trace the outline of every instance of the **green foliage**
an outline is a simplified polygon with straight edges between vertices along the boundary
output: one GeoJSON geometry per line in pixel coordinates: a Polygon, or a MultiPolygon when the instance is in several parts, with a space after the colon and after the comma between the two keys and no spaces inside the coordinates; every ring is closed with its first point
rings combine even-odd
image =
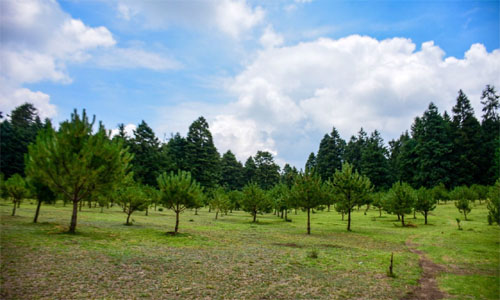
{"type": "Polygon", "coordinates": [[[258,151],[254,159],[256,168],[255,180],[263,190],[270,190],[273,186],[279,182],[280,176],[279,172],[280,168],[274,161],[273,155],[269,152],[265,151],[258,151]]]}
{"type": "Polygon", "coordinates": [[[387,194],[388,205],[390,206],[390,211],[400,216],[401,216],[402,225],[405,226],[404,219],[404,214],[410,214],[414,207],[416,201],[416,197],[414,189],[408,184],[404,182],[395,182],[387,194]]]}
{"type": "Polygon", "coordinates": [[[348,223],[347,230],[350,231],[351,219],[351,211],[355,206],[364,204],[369,195],[373,189],[371,182],[366,176],[361,175],[356,171],[353,170],[353,166],[348,163],[344,163],[341,170],[336,171],[331,182],[334,192],[338,195],[337,206],[346,211],[348,215],[348,223]]]}
{"type": "Polygon", "coordinates": [[[230,201],[228,196],[225,191],[222,187],[219,187],[215,189],[209,202],[210,207],[216,212],[215,219],[217,219],[220,212],[222,214],[227,214],[227,213],[231,207],[231,201],[230,201]]]}
{"type": "Polygon", "coordinates": [[[239,210],[241,206],[241,200],[243,196],[243,194],[241,191],[237,190],[233,190],[228,192],[228,196],[230,203],[230,209],[233,210],[231,209],[239,210]]]}
{"type": "Polygon", "coordinates": [[[305,170],[306,172],[309,171],[316,169],[316,157],[314,153],[315,152],[311,152],[306,162],[305,166],[305,170]]]}
{"type": "Polygon", "coordinates": [[[498,152],[500,148],[500,118],[498,113],[499,103],[499,96],[496,91],[494,86],[487,85],[482,93],[481,102],[483,105],[483,117],[481,125],[481,156],[480,173],[481,177],[479,183],[486,185],[490,185],[494,184],[495,180],[499,178],[500,174],[499,165],[500,157],[498,157],[498,152]]]}
{"type": "Polygon", "coordinates": [[[383,140],[376,129],[365,142],[361,150],[360,173],[368,177],[377,190],[385,190],[389,188],[391,183],[389,165],[387,157],[388,156],[388,152],[384,145],[383,140]]]}
{"type": "Polygon", "coordinates": [[[472,209],[471,202],[475,198],[474,193],[471,193],[471,190],[465,186],[459,186],[461,187],[456,187],[450,194],[451,198],[455,200],[455,205],[459,211],[460,212],[464,214],[464,217],[466,221],[467,219],[467,214],[469,214],[472,209]]]}
{"type": "Polygon", "coordinates": [[[257,168],[254,160],[252,156],[250,156],[245,163],[244,168],[244,183],[247,184],[256,180],[256,176],[257,168]]]}
{"type": "Polygon", "coordinates": [[[353,167],[353,169],[359,172],[361,171],[362,152],[364,148],[368,138],[366,133],[362,127],[358,133],[358,136],[352,136],[346,146],[344,154],[344,161],[350,163],[353,167]]]}
{"type": "Polygon", "coordinates": [[[187,165],[193,177],[200,185],[206,189],[210,189],[215,187],[219,181],[220,177],[220,173],[219,154],[214,145],[207,121],[202,117],[200,117],[190,125],[186,140],[186,156],[188,164],[187,165]]]}
{"type": "Polygon", "coordinates": [[[435,201],[439,201],[440,200],[445,202],[449,200],[449,193],[443,183],[440,183],[432,188],[432,190],[433,198],[437,200],[435,201]]]}
{"type": "MultiPolygon", "coordinates": [[[[0,164],[2,167],[2,172],[8,178],[14,174],[17,173],[23,176],[25,167],[24,156],[28,151],[28,145],[35,141],[37,133],[40,130],[44,127],[33,104],[29,103],[25,103],[12,110],[10,117],[10,121],[8,120],[3,121],[0,125],[0,148],[2,152],[0,156],[0,164]]],[[[50,126],[50,122],[46,122],[45,126],[50,126]]]]}
{"type": "Polygon", "coordinates": [[[169,175],[165,172],[157,178],[158,185],[162,194],[161,203],[167,208],[173,210],[176,214],[176,224],[174,234],[178,232],[179,214],[186,209],[196,207],[203,197],[201,185],[193,179],[190,172],[183,171],[179,170],[176,175],[173,171],[169,175]]]}
{"type": "Polygon", "coordinates": [[[256,218],[257,214],[261,214],[263,213],[270,212],[272,208],[272,202],[263,190],[255,183],[248,183],[243,189],[243,195],[241,199],[241,205],[243,210],[250,213],[253,217],[253,222],[256,222],[256,218]]]}
{"type": "Polygon", "coordinates": [[[422,117],[417,117],[412,126],[412,136],[415,141],[416,167],[414,181],[415,185],[430,188],[442,183],[450,186],[451,180],[450,176],[452,164],[451,158],[452,146],[452,141],[446,126],[446,122],[439,113],[437,107],[431,102],[422,117]]]}
{"type": "Polygon", "coordinates": [[[296,177],[297,177],[299,173],[296,167],[292,167],[288,164],[285,164],[281,177],[281,182],[285,184],[289,189],[293,186],[296,177]]]}
{"type": "Polygon", "coordinates": [[[316,159],[316,171],[320,176],[322,180],[326,181],[334,174],[336,170],[340,170],[342,166],[342,161],[346,145],[345,141],[341,138],[338,132],[334,126],[331,133],[325,135],[321,141],[316,159]]]}
{"type": "Polygon", "coordinates": [[[427,220],[428,212],[432,211],[436,208],[436,204],[437,200],[434,197],[433,191],[427,189],[423,187],[420,187],[416,192],[416,196],[415,209],[417,212],[421,212],[424,216],[425,220],[425,224],[427,224],[427,220]]]}
{"type": "Polygon", "coordinates": [[[24,179],[18,174],[14,174],[4,183],[6,194],[12,199],[13,205],[12,217],[14,216],[16,211],[16,207],[21,201],[21,200],[29,195],[29,191],[27,187],[24,179]]]}
{"type": "Polygon", "coordinates": [[[304,173],[299,175],[296,180],[291,190],[291,196],[292,202],[296,203],[298,207],[302,208],[307,211],[308,215],[307,224],[307,234],[310,234],[310,210],[315,208],[324,203],[324,193],[325,189],[323,189],[322,184],[321,177],[316,173],[311,171],[307,171],[304,173]]]}
{"type": "Polygon", "coordinates": [[[134,156],[131,162],[135,180],[140,183],[152,186],[156,186],[156,179],[164,168],[165,169],[167,161],[162,155],[160,148],[160,142],[152,130],[145,121],[142,121],[134,131],[134,137],[126,143],[129,147],[129,150],[134,156]]]}
{"type": "Polygon", "coordinates": [[[488,194],[487,209],[488,207],[488,220],[490,220],[490,223],[496,222],[499,226],[500,224],[500,179],[498,180],[497,180],[494,186],[490,187],[488,194]]]}
{"type": "Polygon", "coordinates": [[[37,178],[55,192],[59,193],[69,201],[73,201],[73,213],[70,225],[69,232],[75,232],[77,216],[77,206],[78,202],[90,196],[93,192],[98,191],[112,190],[114,186],[124,178],[128,172],[131,156],[123,147],[122,141],[117,140],[111,141],[102,125],[94,135],[92,131],[94,120],[90,123],[84,110],[81,117],[75,109],[70,120],[62,122],[57,133],[51,127],[41,131],[38,135],[35,143],[30,145],[27,160],[26,172],[28,176],[37,178]]]}
{"type": "Polygon", "coordinates": [[[224,187],[229,190],[239,190],[243,187],[243,183],[244,177],[243,179],[244,172],[242,164],[238,161],[233,153],[229,149],[222,157],[220,162],[221,172],[221,177],[220,184],[224,187]]]}
{"type": "Polygon", "coordinates": [[[133,225],[130,221],[130,217],[134,211],[143,211],[148,207],[150,203],[148,198],[142,186],[132,182],[130,185],[124,186],[118,189],[116,198],[118,203],[123,207],[123,211],[127,214],[126,225],[133,225]]]}

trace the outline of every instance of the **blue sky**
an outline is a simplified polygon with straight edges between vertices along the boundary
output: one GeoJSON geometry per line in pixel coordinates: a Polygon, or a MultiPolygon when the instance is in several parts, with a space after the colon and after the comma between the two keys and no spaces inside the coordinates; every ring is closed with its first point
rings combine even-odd
{"type": "Polygon", "coordinates": [[[178,131],[185,134],[190,123],[202,114],[209,122],[216,145],[221,153],[230,149],[243,161],[258,150],[272,151],[281,165],[288,162],[301,168],[310,152],[317,150],[321,137],[335,126],[346,140],[363,126],[369,133],[378,128],[386,142],[408,129],[414,117],[422,113],[432,100],[442,110],[450,110],[459,89],[466,91],[480,117],[479,94],[486,84],[500,86],[499,1],[258,1],[232,0],[210,1],[140,1],[124,0],[102,1],[5,1],[0,2],[0,23],[2,31],[0,81],[0,110],[7,112],[26,101],[34,102],[41,114],[59,122],[67,119],[74,108],[84,108],[112,129],[119,123],[127,124],[130,130],[143,119],[153,128],[160,140],[178,131]]]}

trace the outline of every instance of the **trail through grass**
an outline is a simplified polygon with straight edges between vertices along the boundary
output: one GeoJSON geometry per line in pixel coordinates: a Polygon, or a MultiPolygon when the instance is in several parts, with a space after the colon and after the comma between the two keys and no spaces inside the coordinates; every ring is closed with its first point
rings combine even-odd
{"type": "Polygon", "coordinates": [[[410,242],[431,261],[444,267],[444,271],[437,276],[438,286],[450,299],[499,299],[500,226],[488,226],[486,220],[487,211],[484,205],[478,205],[472,210],[469,221],[462,221],[463,230],[458,231],[455,219],[461,216],[453,204],[441,205],[429,216],[430,225],[423,225],[423,216],[407,217],[414,226],[402,228],[396,217],[371,210],[365,216],[363,208],[353,214],[352,232],[346,232],[346,224],[336,212],[318,211],[312,215],[312,235],[306,235],[306,213],[288,213],[293,222],[286,222],[272,214],[258,216],[258,223],[251,223],[251,216],[243,212],[233,212],[214,221],[215,214],[202,209],[197,216],[192,210],[181,214],[180,235],[172,236],[165,234],[173,229],[175,217],[170,211],[150,211],[148,217],[142,212],[132,214],[134,226],[124,226],[126,215],[116,206],[101,213],[99,208],[85,208],[78,216],[77,235],[64,234],[69,224],[71,209],[60,204],[42,206],[38,224],[32,223],[35,206],[26,201],[21,206],[16,217],[9,216],[11,209],[10,202],[0,202],[1,230],[1,299],[136,299],[140,298],[163,299],[186,299],[203,298],[226,299],[401,299],[414,290],[422,271],[419,265],[419,255],[410,251],[406,243],[410,242]],[[395,278],[387,277],[391,252],[394,252],[395,278]]]}

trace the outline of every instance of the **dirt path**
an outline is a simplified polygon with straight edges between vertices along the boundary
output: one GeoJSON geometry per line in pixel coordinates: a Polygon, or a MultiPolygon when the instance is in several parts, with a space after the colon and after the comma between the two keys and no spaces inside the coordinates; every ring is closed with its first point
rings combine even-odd
{"type": "Polygon", "coordinates": [[[401,299],[404,300],[434,300],[441,299],[447,296],[447,294],[439,290],[436,278],[440,272],[446,271],[444,267],[433,262],[427,258],[425,254],[421,251],[416,249],[416,245],[411,243],[407,241],[406,244],[411,252],[419,255],[419,264],[422,269],[422,273],[417,286],[414,290],[401,299]]]}

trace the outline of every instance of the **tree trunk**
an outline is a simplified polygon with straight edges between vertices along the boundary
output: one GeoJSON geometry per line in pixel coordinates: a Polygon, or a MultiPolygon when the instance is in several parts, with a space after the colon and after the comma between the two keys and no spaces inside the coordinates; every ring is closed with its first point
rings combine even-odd
{"type": "Polygon", "coordinates": [[[177,234],[178,230],[179,220],[179,212],[180,214],[179,210],[176,210],[176,221],[175,225],[174,234],[177,234]]]}
{"type": "Polygon", "coordinates": [[[80,211],[82,211],[83,201],[80,201],[79,210],[80,211]]]}
{"type": "Polygon", "coordinates": [[[157,203],[154,203],[154,209],[156,212],[157,208],[157,203]]]}
{"type": "Polygon", "coordinates": [[[287,208],[285,211],[285,221],[289,220],[287,218],[287,208]]]}
{"type": "Polygon", "coordinates": [[[307,234],[310,234],[310,208],[308,208],[307,211],[307,234]]]}
{"type": "Polygon", "coordinates": [[[19,201],[21,200],[17,201],[17,208],[20,208],[20,205],[21,201],[19,201]]]}
{"type": "Polygon", "coordinates": [[[281,217],[283,220],[284,216],[284,210],[282,210],[281,213],[281,217]]]}
{"type": "Polygon", "coordinates": [[[382,213],[382,208],[379,208],[379,217],[383,216],[382,215],[382,214],[381,211],[382,213]]]}
{"type": "Polygon", "coordinates": [[[400,215],[401,214],[397,214],[398,220],[399,222],[401,220],[400,215]]]}
{"type": "Polygon", "coordinates": [[[132,212],[129,212],[127,217],[126,224],[126,225],[130,225],[129,220],[132,212]]]}
{"type": "Polygon", "coordinates": [[[13,205],[14,203],[13,207],[12,216],[15,216],[16,209],[17,205],[17,201],[13,201],[13,205]]]}
{"type": "Polygon", "coordinates": [[[364,215],[367,215],[368,209],[369,211],[370,206],[368,203],[365,212],[364,210],[364,215]]]}
{"type": "Polygon", "coordinates": [[[198,215],[198,208],[195,208],[195,215],[198,215]]]}
{"type": "MultiPolygon", "coordinates": [[[[101,211],[99,212],[103,213],[104,209],[104,206],[101,206],[101,211]]],[[[109,207],[108,206],[108,208],[109,208],[109,207]]]]}
{"type": "Polygon", "coordinates": [[[79,201],[75,199],[73,201],[73,209],[71,221],[69,231],[69,233],[75,233],[77,222],[78,205],[79,201]]]}
{"type": "Polygon", "coordinates": [[[416,212],[414,209],[413,214],[413,219],[416,219],[416,212]]]}
{"type": "Polygon", "coordinates": [[[401,217],[402,226],[404,227],[405,226],[404,219],[404,214],[402,214],[401,217]]]}
{"type": "Polygon", "coordinates": [[[427,213],[428,215],[427,211],[424,211],[425,225],[427,225],[427,213]]]}
{"type": "Polygon", "coordinates": [[[35,212],[34,221],[32,222],[37,223],[37,220],[38,218],[41,205],[41,202],[43,201],[39,200],[38,199],[37,207],[35,212]]]}
{"type": "Polygon", "coordinates": [[[219,219],[218,218],[218,216],[219,210],[216,210],[215,220],[219,219]]]}
{"type": "Polygon", "coordinates": [[[328,204],[327,206],[328,210],[326,211],[330,212],[330,206],[332,205],[328,204]]]}
{"type": "Polygon", "coordinates": [[[89,208],[92,208],[92,204],[90,199],[89,198],[88,203],[89,208]]]}
{"type": "Polygon", "coordinates": [[[255,224],[256,221],[256,217],[257,213],[255,210],[253,213],[253,221],[255,224]]]}
{"type": "Polygon", "coordinates": [[[467,219],[467,214],[465,210],[464,211],[464,217],[466,221],[467,219]]]}
{"type": "Polygon", "coordinates": [[[348,212],[348,223],[347,230],[350,231],[351,231],[350,224],[351,226],[351,209],[349,209],[348,212]]]}
{"type": "Polygon", "coordinates": [[[341,215],[342,213],[342,221],[344,221],[344,212],[342,211],[341,215]]]}
{"type": "Polygon", "coordinates": [[[149,207],[146,207],[146,210],[145,215],[148,216],[148,213],[149,207]]]}

